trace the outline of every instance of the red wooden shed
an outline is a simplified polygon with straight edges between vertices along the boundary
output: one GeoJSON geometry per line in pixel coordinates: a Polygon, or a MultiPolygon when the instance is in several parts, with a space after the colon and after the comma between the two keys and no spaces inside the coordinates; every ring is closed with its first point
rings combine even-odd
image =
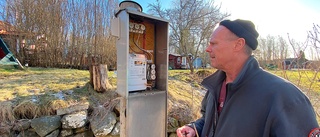
{"type": "Polygon", "coordinates": [[[181,55],[177,54],[169,54],[169,67],[172,69],[181,69],[182,57],[181,55]]]}

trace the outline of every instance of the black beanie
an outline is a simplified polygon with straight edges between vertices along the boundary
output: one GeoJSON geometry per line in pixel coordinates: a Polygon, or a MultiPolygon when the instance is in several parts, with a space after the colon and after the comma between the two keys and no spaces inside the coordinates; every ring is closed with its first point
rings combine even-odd
{"type": "Polygon", "coordinates": [[[257,38],[259,35],[255,28],[255,26],[251,21],[238,19],[233,21],[228,20],[224,20],[220,22],[220,25],[222,25],[229,29],[232,32],[239,37],[245,39],[247,45],[250,46],[254,51],[257,47],[258,43],[257,38]]]}

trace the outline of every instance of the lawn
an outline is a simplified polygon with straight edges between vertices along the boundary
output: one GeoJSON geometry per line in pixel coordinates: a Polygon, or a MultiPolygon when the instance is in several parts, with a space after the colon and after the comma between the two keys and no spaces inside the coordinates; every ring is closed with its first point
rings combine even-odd
{"type": "MultiPolygon", "coordinates": [[[[41,116],[48,115],[53,115],[57,109],[67,107],[75,104],[84,103],[90,104],[93,107],[104,104],[104,103],[109,101],[117,96],[115,92],[96,93],[89,83],[90,75],[88,70],[65,69],[47,68],[28,68],[24,70],[19,70],[12,67],[4,66],[6,67],[0,67],[0,121],[13,121],[16,119],[30,119],[41,116]]],[[[115,77],[114,72],[109,72],[109,80],[112,87],[108,90],[115,90],[115,77]]]]}
{"type": "Polygon", "coordinates": [[[306,92],[310,92],[310,91],[315,93],[320,94],[320,73],[316,71],[308,70],[279,70],[275,71],[270,71],[270,72],[275,74],[288,80],[295,84],[306,92]]]}
{"type": "MultiPolygon", "coordinates": [[[[102,94],[94,92],[91,86],[88,84],[90,75],[88,70],[65,69],[47,68],[34,68],[30,67],[25,70],[19,70],[12,67],[0,67],[0,104],[9,101],[13,102],[12,106],[31,107],[33,105],[37,104],[41,106],[38,110],[42,110],[40,115],[53,113],[53,110],[79,102],[87,102],[91,104],[97,103],[102,104],[106,101],[107,96],[111,96],[107,93],[102,94]],[[62,97],[64,98],[59,97],[60,93],[64,93],[71,96],[62,97]],[[26,103],[22,106],[21,103],[26,103]]],[[[176,109],[180,112],[181,106],[175,106],[176,102],[178,102],[185,105],[184,111],[188,112],[190,109],[193,113],[193,119],[199,116],[199,106],[203,95],[200,91],[202,90],[200,84],[199,84],[204,77],[214,72],[215,70],[200,71],[201,69],[191,75],[189,70],[169,70],[168,101],[168,109],[176,109]]],[[[280,76],[298,85],[309,97],[317,112],[319,118],[320,108],[319,104],[320,86],[320,74],[314,71],[306,70],[301,70],[281,71],[271,71],[270,72],[280,76]]],[[[112,71],[108,72],[108,76],[113,92],[116,88],[116,74],[112,71]]],[[[29,118],[27,116],[19,118],[29,118]]],[[[169,113],[169,115],[177,115],[173,114],[169,113]]]]}
{"type": "Polygon", "coordinates": [[[38,95],[46,93],[52,93],[84,86],[88,82],[89,78],[89,71],[84,70],[66,69],[44,68],[28,68],[23,71],[9,67],[4,68],[0,68],[0,101],[11,100],[17,97],[25,97],[34,95],[38,95]]]}

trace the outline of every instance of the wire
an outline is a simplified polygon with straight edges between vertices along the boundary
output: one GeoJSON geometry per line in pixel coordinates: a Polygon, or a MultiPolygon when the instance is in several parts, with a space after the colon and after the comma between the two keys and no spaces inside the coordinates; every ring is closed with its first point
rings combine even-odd
{"type": "MultiPolygon", "coordinates": [[[[144,52],[144,53],[147,53],[147,56],[150,58],[151,61],[153,57],[152,53],[151,53],[148,51],[147,50],[143,49],[136,43],[136,41],[134,40],[134,34],[132,40],[134,44],[137,48],[144,52]]],[[[137,37],[137,42],[139,39],[140,38],[140,34],[138,35],[138,37],[137,37]]],[[[135,34],[135,33],[134,33],[135,34]]]]}
{"type": "Polygon", "coordinates": [[[135,53],[137,53],[137,51],[136,51],[132,48],[133,47],[129,45],[130,50],[131,50],[135,53]]]}
{"type": "MultiPolygon", "coordinates": [[[[129,43],[129,47],[131,51],[132,49],[132,52],[137,53],[139,51],[136,51],[129,43]]],[[[133,35],[132,38],[133,40],[133,35]]]]}

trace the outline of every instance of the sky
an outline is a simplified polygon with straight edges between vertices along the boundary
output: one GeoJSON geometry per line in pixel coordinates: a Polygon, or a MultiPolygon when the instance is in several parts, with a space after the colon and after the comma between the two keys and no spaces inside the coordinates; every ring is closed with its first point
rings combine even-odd
{"type": "MultiPolygon", "coordinates": [[[[276,36],[280,35],[287,39],[289,33],[290,38],[292,38],[298,41],[303,42],[307,39],[307,31],[311,31],[314,23],[320,25],[320,0],[215,0],[215,4],[221,4],[221,11],[230,13],[232,15],[227,19],[243,19],[250,20],[255,23],[257,29],[261,36],[266,38],[267,35],[276,36]]],[[[148,13],[148,3],[155,3],[156,0],[133,0],[141,5],[143,9],[143,12],[148,13]]],[[[160,0],[160,2],[164,8],[170,7],[171,4],[170,0],[160,0]]]]}

